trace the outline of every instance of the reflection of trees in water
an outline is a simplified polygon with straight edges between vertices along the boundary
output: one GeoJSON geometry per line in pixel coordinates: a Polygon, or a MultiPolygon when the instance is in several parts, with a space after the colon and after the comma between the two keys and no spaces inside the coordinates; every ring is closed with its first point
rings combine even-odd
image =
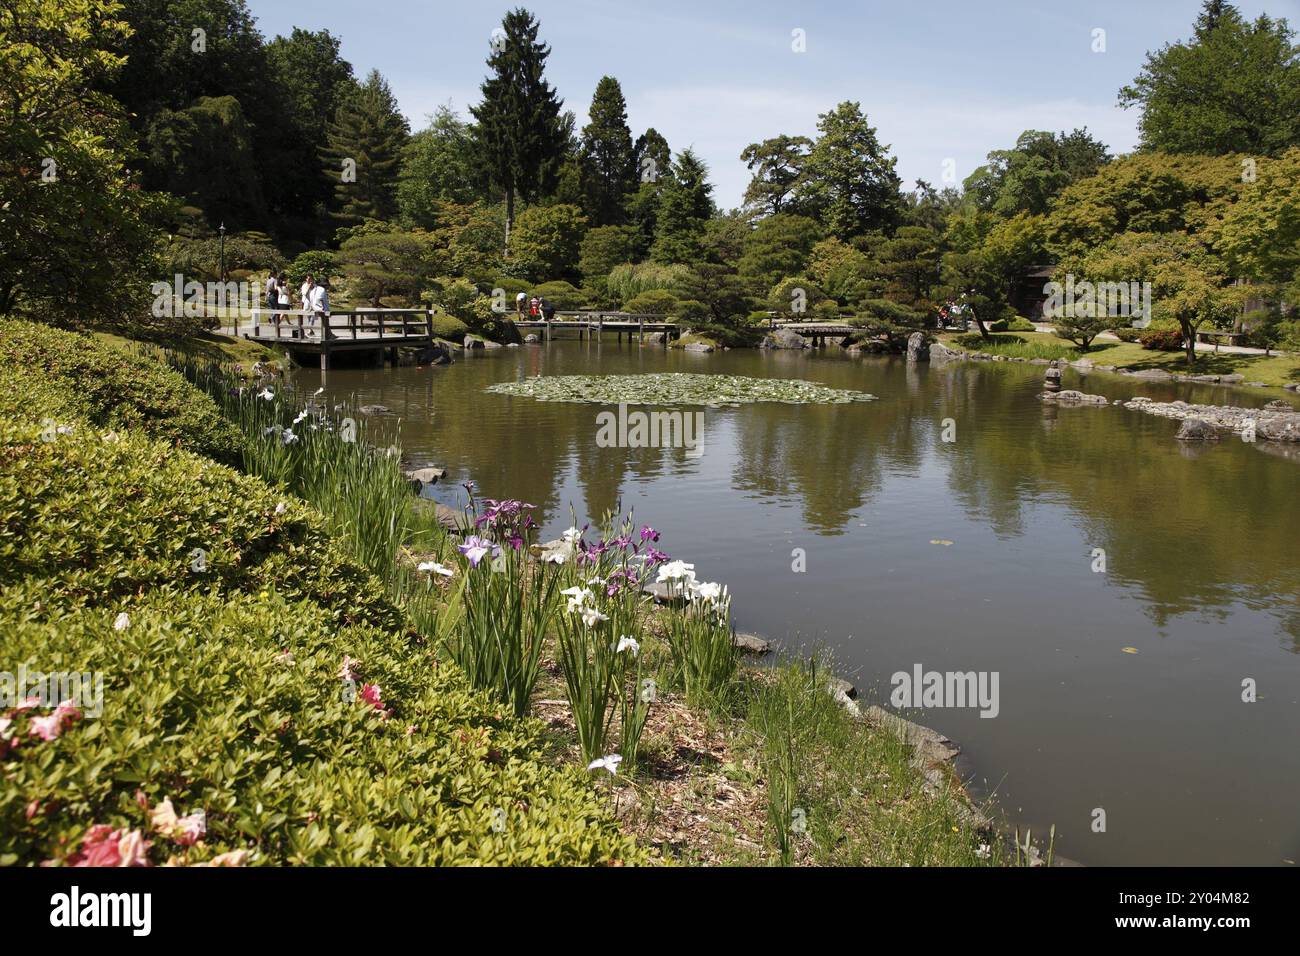
{"type": "MultiPolygon", "coordinates": [[[[1137,586],[1147,603],[1147,613],[1158,626],[1186,612],[1226,617],[1225,607],[1237,601],[1273,612],[1300,652],[1300,567],[1295,546],[1300,519],[1294,500],[1300,477],[1296,464],[1228,439],[1213,447],[1190,451],[1172,438],[1177,424],[1120,408],[1058,408],[1040,405],[1033,389],[1017,387],[1016,371],[969,366],[951,371],[952,389],[962,395],[956,445],[940,445],[949,464],[949,487],[970,514],[989,522],[998,534],[1023,534],[1025,505],[1044,498],[1061,497],[1076,515],[1089,546],[1105,548],[1108,577],[1137,586]]],[[[1080,568],[1088,569],[1088,555],[1080,555],[1080,568]]]]}
{"type": "Polygon", "coordinates": [[[910,426],[909,417],[880,403],[846,405],[754,405],[735,410],[737,459],[733,471],[733,483],[738,491],[758,491],[765,495],[801,499],[805,523],[822,534],[840,534],[851,516],[881,487],[883,461],[914,467],[918,459],[917,431],[910,426]]]}

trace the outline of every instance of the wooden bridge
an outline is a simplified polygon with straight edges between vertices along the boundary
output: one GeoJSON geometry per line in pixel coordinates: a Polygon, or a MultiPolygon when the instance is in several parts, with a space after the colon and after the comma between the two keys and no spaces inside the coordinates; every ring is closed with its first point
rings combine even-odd
{"type": "Polygon", "coordinates": [[[549,342],[556,331],[565,330],[576,330],[579,339],[595,337],[597,341],[605,331],[615,331],[620,343],[625,332],[630,342],[635,334],[638,342],[643,342],[646,333],[662,333],[665,346],[673,339],[680,337],[680,323],[667,321],[663,315],[643,313],[629,313],[613,311],[585,310],[556,312],[555,320],[513,319],[513,323],[520,330],[541,330],[545,341],[549,342]]]}
{"type": "Polygon", "coordinates": [[[813,347],[823,347],[827,339],[845,337],[861,330],[853,327],[844,322],[821,322],[775,321],[771,324],[773,328],[791,331],[812,340],[813,347]]]}
{"type": "Polygon", "coordinates": [[[238,333],[247,339],[269,345],[279,345],[294,354],[296,359],[304,355],[319,356],[320,369],[329,370],[331,356],[340,353],[372,353],[377,365],[382,366],[386,356],[395,366],[398,348],[411,347],[430,348],[433,343],[431,312],[424,310],[364,309],[336,312],[320,318],[307,311],[253,309],[251,325],[239,327],[238,333]]]}

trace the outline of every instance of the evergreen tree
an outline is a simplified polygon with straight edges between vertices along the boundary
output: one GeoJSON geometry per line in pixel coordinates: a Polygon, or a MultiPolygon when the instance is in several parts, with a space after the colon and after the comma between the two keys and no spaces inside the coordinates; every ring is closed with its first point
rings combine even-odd
{"type": "Polygon", "coordinates": [[[634,146],[634,191],[625,199],[629,224],[634,228],[636,237],[635,256],[637,261],[647,256],[655,239],[658,211],[663,187],[671,171],[671,153],[666,139],[653,128],[649,128],[637,140],[634,146]]]}
{"type": "Polygon", "coordinates": [[[550,48],[537,40],[539,24],[527,10],[519,8],[506,15],[502,24],[504,35],[493,43],[493,51],[487,61],[491,73],[481,86],[483,101],[471,111],[477,122],[476,131],[478,154],[488,181],[503,191],[506,205],[505,251],[508,256],[516,198],[535,199],[551,190],[565,153],[566,139],[560,117],[562,102],[543,75],[550,48]]]}
{"type": "Polygon", "coordinates": [[[596,226],[621,224],[625,219],[625,194],[633,190],[635,181],[634,148],[626,114],[626,102],[617,79],[604,75],[597,85],[589,113],[590,121],[583,129],[581,144],[581,170],[584,205],[589,221],[596,226]]]}
{"type": "Polygon", "coordinates": [[[402,153],[409,134],[409,126],[386,82],[377,70],[372,70],[363,85],[339,104],[334,122],[328,127],[328,146],[322,153],[326,175],[334,182],[335,218],[349,225],[359,224],[366,219],[388,220],[397,213],[396,188],[402,153]]]}
{"type": "Polygon", "coordinates": [[[818,214],[833,235],[845,241],[873,230],[891,230],[901,217],[900,180],[895,170],[896,159],[889,155],[889,147],[881,144],[857,102],[846,101],[818,118],[819,135],[804,164],[804,183],[795,196],[818,214]]]}
{"type": "Polygon", "coordinates": [[[740,158],[754,174],[745,191],[744,200],[746,206],[763,215],[792,211],[788,208],[790,198],[801,182],[803,169],[812,140],[803,136],[781,135],[761,142],[751,144],[742,151],[740,158]]]}
{"type": "Polygon", "coordinates": [[[656,237],[651,252],[651,258],[658,263],[687,263],[698,261],[703,255],[702,239],[706,223],[713,214],[712,185],[708,182],[706,165],[688,148],[679,154],[669,176],[663,184],[663,190],[657,216],[656,237]]]}
{"type": "Polygon", "coordinates": [[[637,139],[633,151],[634,181],[639,184],[656,182],[671,169],[671,153],[667,140],[651,126],[637,139]]]}
{"type": "Polygon", "coordinates": [[[340,39],[327,30],[311,31],[295,27],[289,37],[277,36],[265,46],[269,83],[265,85],[268,95],[278,89],[280,108],[269,130],[255,129],[255,136],[272,141],[283,161],[264,175],[263,192],[278,232],[315,244],[332,232],[325,212],[334,192],[330,178],[320,176],[319,142],[322,131],[335,116],[341,100],[358,89],[351,65],[340,56],[340,39]]]}

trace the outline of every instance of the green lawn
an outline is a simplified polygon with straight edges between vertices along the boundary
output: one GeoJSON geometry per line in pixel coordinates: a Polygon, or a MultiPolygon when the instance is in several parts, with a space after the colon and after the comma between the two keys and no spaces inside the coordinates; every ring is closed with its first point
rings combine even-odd
{"type": "Polygon", "coordinates": [[[950,346],[1023,357],[1065,358],[1070,361],[1084,356],[1098,365],[1110,365],[1129,370],[1160,369],[1174,373],[1229,375],[1240,374],[1247,381],[1255,381],[1277,386],[1300,380],[1300,355],[1289,353],[1266,356],[1231,353],[1198,352],[1195,364],[1189,368],[1182,352],[1162,352],[1143,349],[1139,344],[1104,340],[1095,341],[1086,353],[1070,342],[1050,333],[993,333],[984,346],[972,345],[973,339],[956,335],[941,335],[941,341],[950,346]]]}

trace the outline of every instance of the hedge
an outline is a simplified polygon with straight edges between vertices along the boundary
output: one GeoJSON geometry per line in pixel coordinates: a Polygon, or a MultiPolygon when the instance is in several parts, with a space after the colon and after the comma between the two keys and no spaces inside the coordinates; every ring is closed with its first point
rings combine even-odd
{"type": "MultiPolygon", "coordinates": [[[[644,852],[621,833],[588,775],[549,760],[541,722],[515,718],[477,693],[406,624],[373,577],[335,548],[314,510],[255,479],[134,429],[102,428],[62,407],[51,429],[42,403],[68,397],[66,379],[0,365],[0,672],[91,673],[103,676],[102,714],[0,704],[0,865],[73,864],[106,848],[142,863],[351,864],[599,864],[640,862],[644,852]]],[[[89,405],[114,423],[125,414],[103,400],[89,405]]]]}
{"type": "MultiPolygon", "coordinates": [[[[63,331],[25,321],[0,319],[0,372],[8,383],[14,373],[26,373],[25,383],[41,396],[42,404],[30,409],[41,416],[57,417],[59,412],[84,418],[93,425],[120,428],[138,428],[155,437],[232,465],[239,462],[240,434],[221,414],[213,402],[158,362],[81,334],[63,331]]],[[[5,387],[0,402],[22,400],[24,392],[5,387]]]]}

